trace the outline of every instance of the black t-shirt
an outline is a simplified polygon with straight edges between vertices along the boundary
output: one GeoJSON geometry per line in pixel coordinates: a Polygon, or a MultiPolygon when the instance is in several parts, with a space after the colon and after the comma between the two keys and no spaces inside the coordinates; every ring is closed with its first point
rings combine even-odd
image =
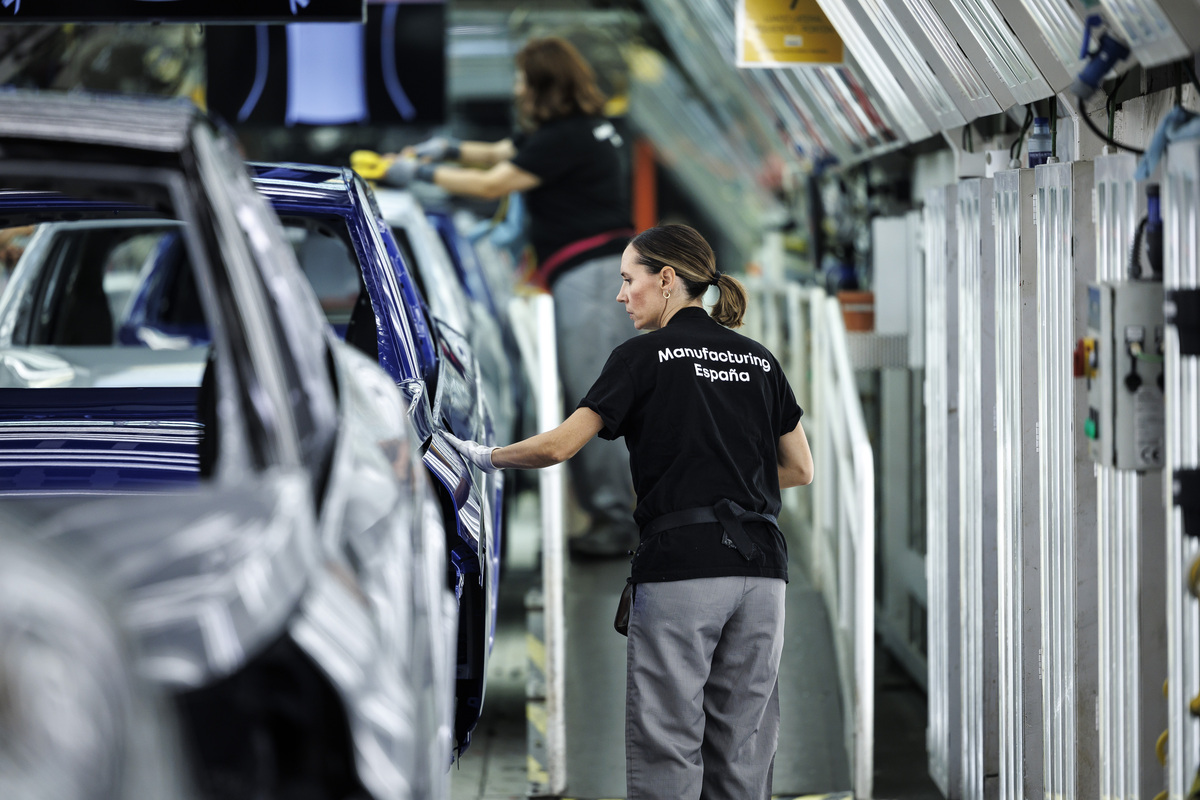
{"type": "MultiPolygon", "coordinates": [[[[686,307],[675,314],[664,328],[629,340],[615,348],[597,381],[579,405],[599,413],[604,426],[599,435],[607,439],[625,437],[637,499],[635,518],[640,527],[665,514],[732,500],[747,510],[777,516],[781,508],[777,454],[779,438],[795,429],[803,413],[776,359],[763,345],[719,325],[700,307],[686,307]]],[[[633,581],[644,582],[741,575],[787,578],[787,550],[780,530],[765,521],[744,522],[744,529],[764,555],[752,562],[722,543],[722,526],[715,522],[670,529],[643,540],[633,561],[633,581]]]]}
{"type": "MultiPolygon", "coordinates": [[[[539,262],[544,262],[566,245],[611,231],[631,229],[627,188],[619,152],[622,142],[613,124],[602,117],[577,115],[548,121],[528,135],[513,137],[517,152],[511,161],[516,166],[538,177],[542,183],[525,194],[530,221],[530,239],[539,262]]],[[[567,259],[555,272],[555,276],[583,261],[609,254],[621,254],[628,243],[628,238],[618,238],[567,259]]]]}

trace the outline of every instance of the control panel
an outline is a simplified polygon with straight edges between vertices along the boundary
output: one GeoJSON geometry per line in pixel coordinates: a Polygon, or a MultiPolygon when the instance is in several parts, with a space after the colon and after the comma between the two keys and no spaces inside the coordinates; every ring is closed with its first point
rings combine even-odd
{"type": "Polygon", "coordinates": [[[1087,386],[1088,414],[1082,425],[1091,457],[1104,466],[1140,471],[1163,468],[1165,454],[1163,371],[1163,342],[1164,334],[1163,289],[1161,282],[1133,280],[1090,285],[1088,291],[1088,334],[1079,346],[1082,374],[1087,386]]]}

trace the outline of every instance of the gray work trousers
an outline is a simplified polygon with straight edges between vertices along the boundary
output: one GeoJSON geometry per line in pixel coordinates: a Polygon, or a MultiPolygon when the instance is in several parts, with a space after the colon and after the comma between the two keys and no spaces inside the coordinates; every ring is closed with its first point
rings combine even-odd
{"type": "Polygon", "coordinates": [[[627,797],[631,800],[764,800],[770,797],[774,757],[779,735],[778,673],[783,644],[785,581],[775,578],[722,577],[638,584],[629,624],[627,648],[626,743],[627,797]]]}
{"type": "MultiPolygon", "coordinates": [[[[565,415],[569,416],[594,384],[613,349],[637,333],[622,304],[615,301],[621,287],[620,256],[614,255],[592,260],[574,267],[553,284],[558,364],[563,393],[565,415]]],[[[635,500],[628,460],[629,454],[623,442],[604,440],[596,437],[567,462],[576,497],[581,506],[592,518],[593,527],[609,524],[636,531],[632,516],[635,500]]]]}

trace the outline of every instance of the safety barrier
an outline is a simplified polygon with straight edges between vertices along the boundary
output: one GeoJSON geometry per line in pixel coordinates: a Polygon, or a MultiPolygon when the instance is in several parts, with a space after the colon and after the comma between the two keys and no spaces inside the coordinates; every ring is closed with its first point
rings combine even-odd
{"type": "MultiPolygon", "coordinates": [[[[874,455],[867,433],[840,306],[822,290],[803,289],[797,285],[747,281],[750,300],[746,333],[764,343],[779,358],[806,413],[804,422],[817,465],[817,476],[811,488],[812,499],[807,559],[815,585],[821,590],[832,620],[845,719],[846,745],[851,764],[854,796],[869,799],[872,789],[874,720],[875,542],[875,482],[874,455]]],[[[785,509],[803,508],[796,490],[787,490],[784,497],[785,509]]]]}
{"type": "MultiPolygon", "coordinates": [[[[567,787],[567,759],[565,705],[565,663],[564,548],[566,505],[566,476],[564,463],[538,470],[541,534],[542,587],[539,598],[527,599],[527,609],[533,613],[541,612],[541,629],[545,655],[539,666],[541,691],[527,699],[527,713],[540,722],[530,734],[529,780],[531,796],[561,796],[567,787]]],[[[535,379],[538,432],[550,431],[564,421],[557,362],[553,299],[547,293],[532,296],[513,298],[510,312],[525,368],[535,379]]]]}

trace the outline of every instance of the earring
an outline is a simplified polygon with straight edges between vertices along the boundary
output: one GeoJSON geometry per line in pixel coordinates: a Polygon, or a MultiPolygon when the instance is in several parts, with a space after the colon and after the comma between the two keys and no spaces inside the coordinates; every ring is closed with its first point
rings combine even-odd
{"type": "Polygon", "coordinates": [[[666,299],[670,299],[671,295],[672,294],[668,291],[664,291],[663,294],[663,298],[666,299]]]}

